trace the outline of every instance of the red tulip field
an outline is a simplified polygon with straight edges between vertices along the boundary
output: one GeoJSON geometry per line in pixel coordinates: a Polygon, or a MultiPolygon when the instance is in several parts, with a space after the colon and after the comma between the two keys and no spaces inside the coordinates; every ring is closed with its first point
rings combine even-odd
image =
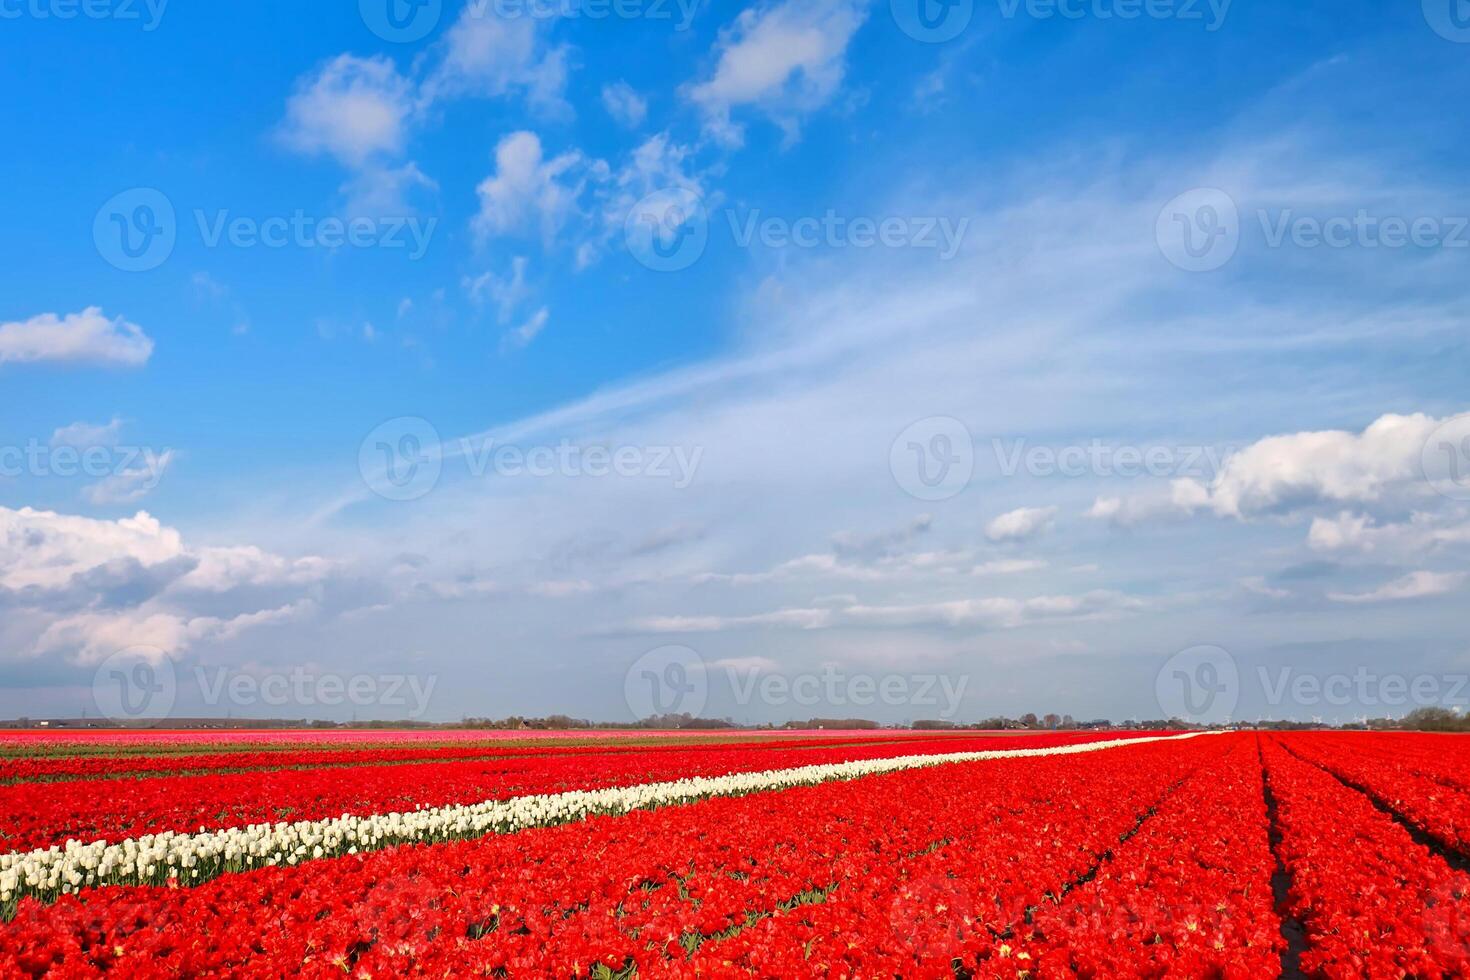
{"type": "Polygon", "coordinates": [[[1448,735],[1339,732],[936,733],[832,731],[816,733],[367,733],[0,733],[0,976],[639,977],[1271,977],[1464,977],[1470,969],[1470,742],[1448,735]]]}

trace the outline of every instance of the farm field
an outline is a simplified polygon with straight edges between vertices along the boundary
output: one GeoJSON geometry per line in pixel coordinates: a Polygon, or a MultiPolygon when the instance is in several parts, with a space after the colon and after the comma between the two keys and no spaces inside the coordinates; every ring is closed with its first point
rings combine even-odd
{"type": "Polygon", "coordinates": [[[920,733],[831,731],[816,733],[338,733],[0,733],[0,976],[328,976],[785,977],[1450,977],[1470,975],[1470,743],[1452,736],[1362,733],[920,733]]]}

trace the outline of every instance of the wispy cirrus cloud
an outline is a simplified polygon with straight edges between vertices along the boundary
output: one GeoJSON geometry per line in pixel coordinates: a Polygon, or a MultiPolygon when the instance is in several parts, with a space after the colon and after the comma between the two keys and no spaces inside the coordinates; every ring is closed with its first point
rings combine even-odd
{"type": "Polygon", "coordinates": [[[1470,573],[1462,572],[1435,572],[1420,570],[1386,583],[1373,590],[1363,593],[1330,593],[1329,598],[1336,602],[1357,604],[1399,601],[1441,596],[1458,591],[1463,587],[1470,573]]]}

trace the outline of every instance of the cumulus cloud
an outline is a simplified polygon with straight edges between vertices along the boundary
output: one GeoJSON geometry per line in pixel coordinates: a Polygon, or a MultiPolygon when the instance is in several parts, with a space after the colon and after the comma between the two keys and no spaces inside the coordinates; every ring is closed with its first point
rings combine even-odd
{"type": "Polygon", "coordinates": [[[496,172],[483,180],[477,189],[480,206],[473,223],[476,234],[483,238],[538,230],[543,239],[550,243],[570,216],[576,212],[578,201],[586,185],[586,159],[578,151],[570,151],[546,160],[539,136],[529,131],[517,131],[501,139],[495,150],[496,172]]]}
{"type": "Polygon", "coordinates": [[[1371,515],[1344,511],[1334,516],[1313,518],[1308,534],[1308,544],[1311,549],[1321,552],[1393,553],[1422,552],[1442,546],[1470,544],[1470,524],[1424,512],[1413,513],[1408,521],[1381,523],[1371,515]]]}
{"type": "Polygon", "coordinates": [[[1438,573],[1420,570],[1408,574],[1365,593],[1330,593],[1329,598],[1335,602],[1362,604],[1405,600],[1438,596],[1457,591],[1463,586],[1467,578],[1467,573],[1461,572],[1438,573]]]}
{"type": "MultiPolygon", "coordinates": [[[[1350,504],[1363,506],[1434,499],[1425,474],[1425,446],[1436,429],[1450,421],[1421,413],[1412,415],[1385,414],[1359,432],[1336,430],[1306,431],[1264,438],[1228,456],[1210,483],[1188,478],[1173,480],[1166,492],[1154,490],[1127,497],[1099,497],[1087,515],[1121,524],[1204,512],[1241,520],[1284,515],[1316,507],[1350,504]]],[[[1316,531],[1317,545],[1336,548],[1341,534],[1367,540],[1360,530],[1323,524],[1316,531]]]]}
{"type": "Polygon", "coordinates": [[[331,156],[351,172],[340,188],[346,217],[389,217],[419,213],[414,198],[439,186],[411,160],[403,161],[413,131],[433,120],[435,107],[453,98],[495,98],[518,93],[543,116],[564,118],[572,113],[564,97],[568,68],[568,49],[549,45],[550,19],[541,17],[501,17],[484,3],[468,3],[442,40],[404,72],[387,56],[364,57],[343,52],[297,80],[276,133],[283,144],[303,154],[331,156]]]}
{"type": "Polygon", "coordinates": [[[305,585],[325,578],[335,567],[335,563],[315,556],[291,559],[267,552],[255,546],[202,547],[193,552],[198,564],[188,573],[177,580],[173,588],[179,591],[198,591],[220,593],[247,586],[305,585]]]}
{"type": "Polygon", "coordinates": [[[311,154],[329,154],[350,167],[361,167],[375,158],[398,155],[404,148],[414,101],[413,84],[401,75],[391,60],[381,56],[363,58],[343,53],[322,66],[315,74],[301,78],[287,104],[286,119],[281,132],[282,139],[295,150],[311,154]]]}
{"type": "Polygon", "coordinates": [[[610,116],[620,124],[630,129],[636,129],[642,125],[647,115],[647,101],[623,80],[613,83],[605,84],[601,90],[601,99],[604,107],[610,116]]]}
{"type": "Polygon", "coordinates": [[[66,653],[73,662],[87,666],[97,664],[118,651],[140,647],[171,656],[180,654],[201,643],[230,640],[253,628],[290,621],[315,611],[315,604],[308,599],[284,606],[223,618],[211,616],[187,616],[170,613],[135,610],[112,613],[86,613],[59,619],[48,626],[36,643],[38,654],[66,653]]]}
{"type": "Polygon", "coordinates": [[[17,510],[0,507],[0,599],[33,626],[29,644],[32,655],[62,654],[74,662],[91,664],[123,648],[142,645],[175,654],[201,643],[231,639],[248,629],[310,614],[317,607],[304,588],[321,582],[335,566],[318,558],[286,559],[249,546],[188,548],[179,532],[144,512],[116,520],[101,520],[26,508],[17,510]],[[259,606],[244,592],[260,588],[299,593],[283,603],[259,606]]]}
{"type": "Polygon", "coordinates": [[[1098,497],[1084,513],[1086,517],[1122,527],[1134,526],[1148,521],[1186,517],[1195,513],[1205,505],[1208,499],[1208,491],[1195,481],[1188,479],[1176,479],[1161,490],[1156,489],[1124,497],[1110,496],[1098,497]]]}
{"type": "Polygon", "coordinates": [[[787,0],[742,11],[731,26],[722,31],[715,47],[716,64],[708,79],[686,86],[685,96],[703,111],[706,133],[722,142],[737,146],[743,139],[742,127],[732,119],[732,110],[749,106],[765,114],[795,138],[801,117],[831,101],[844,79],[847,45],[866,18],[868,5],[854,0],[787,0]]]}
{"type": "Polygon", "coordinates": [[[108,319],[99,307],[88,307],[81,312],[62,316],[52,313],[39,314],[27,320],[0,323],[0,363],[87,363],[128,367],[140,366],[147,362],[153,350],[153,342],[139,326],[119,317],[108,319]]]}
{"type": "Polygon", "coordinates": [[[422,84],[419,98],[423,105],[454,97],[494,98],[522,92],[533,109],[549,115],[565,116],[571,112],[564,98],[568,69],[568,49],[551,46],[546,36],[551,26],[545,17],[498,17],[489,4],[469,3],[435,52],[437,62],[422,84]]]}
{"type": "Polygon", "coordinates": [[[1419,479],[1424,445],[1440,421],[1423,414],[1405,416],[1389,414],[1374,421],[1361,433],[1342,431],[1302,432],[1263,439],[1229,457],[1203,500],[1216,514],[1239,518],[1290,510],[1319,503],[1370,502],[1380,500],[1389,490],[1419,479]]]}
{"type": "MultiPolygon", "coordinates": [[[[1074,591],[1059,582],[903,579],[829,587],[823,577],[834,553],[801,563],[813,572],[745,591],[689,588],[690,578],[706,569],[770,569],[789,556],[820,550],[824,534],[836,528],[881,529],[898,507],[914,508],[888,474],[890,439],[914,419],[940,413],[1051,432],[1066,418],[1133,438],[1153,438],[1161,414],[1182,428],[1208,432],[1222,418],[1237,432],[1279,432],[1281,419],[1340,410],[1340,400],[1323,407],[1317,387],[1294,390],[1275,374],[1283,342],[1330,351],[1352,403],[1405,404],[1413,378],[1349,370],[1345,350],[1381,357],[1381,340],[1413,321],[1439,346],[1464,328],[1453,316],[1422,316],[1399,280],[1390,309],[1366,317],[1332,289],[1303,282],[1303,304],[1271,309],[1267,324],[1232,302],[1227,282],[1218,305],[1192,302],[1182,322],[1156,284],[1179,280],[1160,258],[1150,230],[1161,198],[1118,207],[1107,186],[1070,197],[1028,160],[1028,177],[1043,180],[1048,200],[986,217],[975,251],[942,268],[922,269],[891,256],[845,256],[836,281],[826,279],[829,265],[796,257],[749,293],[750,312],[722,354],[609,386],[494,429],[497,444],[590,437],[643,446],[683,442],[720,448],[689,493],[664,493],[655,482],[560,481],[445,480],[431,508],[384,508],[370,545],[387,553],[433,550],[433,570],[495,553],[508,602],[466,600],[447,618],[428,595],[393,618],[428,643],[461,648],[465,630],[542,636],[553,675],[503,696],[461,685],[463,710],[513,712],[549,689],[606,718],[624,666],[655,643],[587,631],[653,614],[677,614],[659,626],[748,624],[748,632],[694,643],[706,658],[760,654],[789,663],[883,649],[949,654],[1019,683],[1040,676],[1039,687],[1004,694],[1012,706],[1039,689],[1058,696],[1068,682],[1114,718],[1151,699],[1154,658],[1138,657],[1138,669],[1119,669],[1124,658],[1203,635],[1245,657],[1321,639],[1320,620],[1283,608],[1269,635],[1219,608],[1182,616],[1169,594],[1234,583],[1280,557],[1280,529],[1270,521],[1250,530],[1202,524],[1140,539],[1137,550],[1075,534],[1053,542],[1058,579],[1106,556],[1103,584],[1146,591],[1157,616],[1131,618],[1115,603],[1019,633],[984,636],[983,626],[906,635],[885,622],[1014,622],[1020,597],[997,594],[1021,583],[1032,596],[1074,591]],[[527,566],[550,556],[558,563],[552,581],[593,580],[598,561],[614,561],[646,576],[636,589],[598,591],[559,602],[514,602],[527,566]],[[644,560],[622,547],[674,522],[708,530],[644,560]],[[1241,382],[1240,387],[1198,385],[1202,357],[1241,382]],[[1080,633],[1097,656],[1075,671],[1053,651],[1072,650],[1080,633]],[[568,664],[590,678],[582,696],[561,681],[568,664]],[[1089,361],[1048,356],[1058,349],[1085,350],[1089,361]],[[1088,616],[1119,616],[1105,631],[1091,628],[1088,616]],[[1149,359],[1135,356],[1141,336],[1152,346],[1149,359]],[[1117,309],[1139,312],[1117,328],[1117,309]],[[501,696],[491,709],[473,700],[501,696]]],[[[984,521],[1001,509],[982,480],[942,508],[962,525],[924,538],[931,552],[984,542],[984,521]]],[[[1381,640],[1387,655],[1455,637],[1452,600],[1415,608],[1416,629],[1381,640]]],[[[355,478],[317,510],[359,505],[366,492],[355,478]]],[[[362,632],[321,637],[323,649],[360,655],[362,632]]],[[[1045,486],[1062,501],[1084,484],[1054,480],[1045,486]]],[[[473,681],[475,667],[461,656],[444,670],[473,681]]],[[[356,513],[339,531],[367,549],[356,513]]],[[[1079,607],[1071,602],[1035,603],[1027,615],[1079,607]]],[[[1338,605],[1336,618],[1365,614],[1370,607],[1338,605]]]]}
{"type": "Polygon", "coordinates": [[[1024,507],[1003,514],[990,521],[986,528],[986,535],[992,542],[1004,542],[1029,540],[1049,530],[1053,523],[1057,511],[1057,507],[1033,508],[1024,507]]]}
{"type": "Polygon", "coordinates": [[[24,508],[17,510],[0,507],[0,587],[11,589],[60,589],[75,576],[117,558],[131,558],[143,566],[155,565],[186,555],[181,535],[145,512],[111,522],[24,508]]]}

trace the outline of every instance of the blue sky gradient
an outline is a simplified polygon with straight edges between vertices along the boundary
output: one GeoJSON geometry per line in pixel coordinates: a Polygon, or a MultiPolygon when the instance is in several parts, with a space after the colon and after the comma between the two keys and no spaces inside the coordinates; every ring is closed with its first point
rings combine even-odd
{"type": "Polygon", "coordinates": [[[184,5],[101,0],[84,17],[62,0],[0,0],[0,716],[106,711],[95,687],[115,656],[169,670],[175,713],[404,717],[402,705],[372,700],[221,704],[199,689],[200,671],[435,680],[424,718],[560,711],[622,721],[650,650],[698,674],[704,712],[754,721],[839,713],[894,720],[1054,711],[1156,718],[1181,650],[1191,677],[1202,656],[1236,672],[1227,714],[1335,718],[1402,713],[1382,692],[1334,704],[1273,695],[1261,678],[1287,671],[1428,677],[1448,688],[1470,667],[1463,613],[1470,547],[1470,9],[1462,0],[1418,3],[921,2],[954,36],[914,37],[919,0],[777,0],[739,7],[626,1],[629,17],[566,3],[184,5]],[[740,699],[736,675],[966,680],[962,704],[740,699]],[[480,449],[625,452],[626,472],[590,473],[585,459],[534,476],[480,449]],[[132,262],[118,231],[149,226],[174,239],[132,262]],[[56,447],[95,451],[96,472],[72,475],[56,447]],[[415,39],[395,40],[380,17],[417,11],[415,39]],[[329,246],[333,223],[366,228],[363,245],[329,246]],[[1155,460],[1144,475],[1118,475],[1119,449],[1155,460]],[[294,220],[313,230],[271,248],[258,240],[294,220]],[[1013,453],[1087,460],[1065,475],[1013,453]]]}

